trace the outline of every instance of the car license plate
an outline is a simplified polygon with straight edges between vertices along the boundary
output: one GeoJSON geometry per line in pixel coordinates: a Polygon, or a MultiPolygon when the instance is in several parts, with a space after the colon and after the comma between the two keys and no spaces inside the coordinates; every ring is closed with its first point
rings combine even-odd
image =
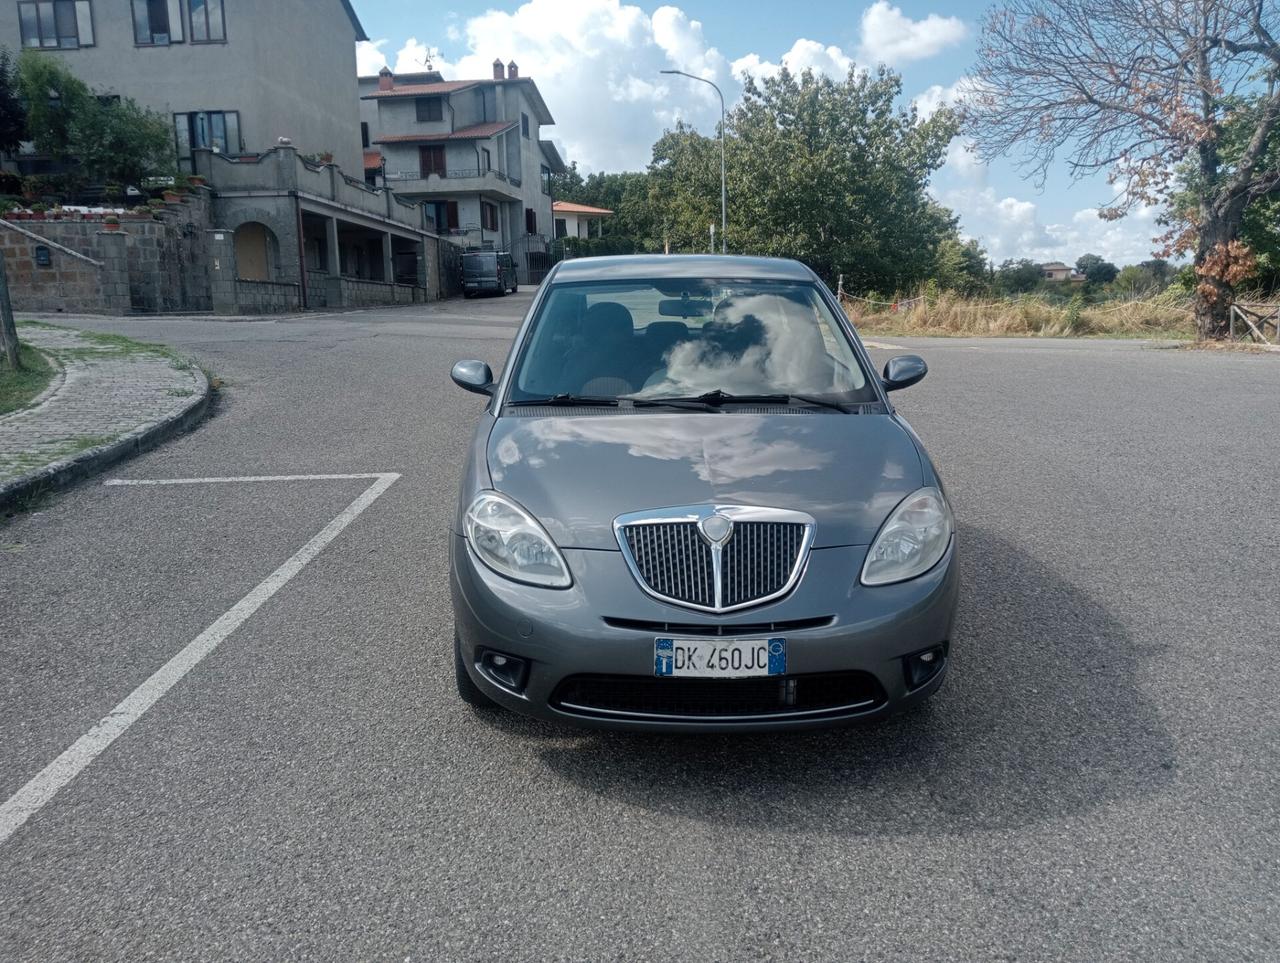
{"type": "Polygon", "coordinates": [[[692,678],[739,678],[781,675],[786,673],[786,640],[782,638],[743,640],[717,638],[692,640],[657,638],[655,642],[655,675],[659,677],[692,678]]]}

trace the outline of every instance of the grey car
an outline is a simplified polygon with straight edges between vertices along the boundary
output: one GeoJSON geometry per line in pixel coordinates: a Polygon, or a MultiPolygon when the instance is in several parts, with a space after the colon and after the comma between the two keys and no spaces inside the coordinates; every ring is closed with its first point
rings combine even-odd
{"type": "Polygon", "coordinates": [[[796,729],[875,719],[925,699],[941,685],[947,669],[958,589],[954,523],[941,479],[916,434],[892,406],[888,393],[920,381],[928,369],[918,356],[895,356],[877,377],[864,347],[831,293],[809,268],[788,260],[714,256],[632,256],[582,259],[558,264],[541,287],[514,341],[500,380],[480,361],[459,361],[451,376],[460,387],[489,397],[466,458],[450,543],[457,688],[467,703],[592,727],[677,731],[796,729]]]}

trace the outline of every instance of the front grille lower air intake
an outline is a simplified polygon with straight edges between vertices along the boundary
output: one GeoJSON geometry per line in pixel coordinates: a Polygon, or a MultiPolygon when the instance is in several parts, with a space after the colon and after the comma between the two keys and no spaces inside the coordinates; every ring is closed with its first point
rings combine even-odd
{"type": "Polygon", "coordinates": [[[718,613],[737,610],[777,599],[791,590],[801,576],[813,538],[814,519],[803,513],[779,509],[735,506],[695,506],[619,516],[614,525],[625,559],[642,588],[651,596],[676,605],[718,613]]]}

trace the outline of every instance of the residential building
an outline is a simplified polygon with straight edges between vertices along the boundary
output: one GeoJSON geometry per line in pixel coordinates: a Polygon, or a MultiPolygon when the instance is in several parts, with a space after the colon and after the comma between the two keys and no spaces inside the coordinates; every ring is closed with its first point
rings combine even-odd
{"type": "Polygon", "coordinates": [[[563,201],[553,201],[552,208],[554,223],[554,235],[556,239],[597,237],[601,236],[604,219],[613,215],[612,210],[563,201]]]}
{"type": "Polygon", "coordinates": [[[1086,279],[1084,275],[1077,272],[1063,262],[1050,262],[1040,265],[1043,278],[1047,281],[1058,282],[1083,283],[1086,279]]]}
{"type": "Polygon", "coordinates": [[[356,74],[355,41],[368,39],[349,0],[0,0],[0,46],[38,50],[59,59],[79,78],[101,93],[123,95],[173,118],[179,165],[191,171],[193,149],[208,147],[226,155],[259,154],[287,137],[302,154],[333,155],[334,161],[353,173],[361,169],[358,109],[353,80],[356,74]]]}
{"type": "Polygon", "coordinates": [[[360,77],[362,138],[367,146],[364,167],[367,181],[392,187],[399,195],[427,203],[439,233],[465,248],[505,249],[514,253],[520,283],[537,283],[549,265],[547,243],[553,230],[551,176],[566,169],[554,144],[541,138],[542,129],[555,123],[532,78],[520,77],[517,64],[495,61],[491,79],[446,81],[438,71],[396,75],[385,67],[377,77],[360,77]]]}

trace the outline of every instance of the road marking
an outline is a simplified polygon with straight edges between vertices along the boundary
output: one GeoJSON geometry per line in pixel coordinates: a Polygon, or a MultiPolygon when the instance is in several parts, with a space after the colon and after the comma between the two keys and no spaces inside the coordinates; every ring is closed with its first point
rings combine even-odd
{"type": "MultiPolygon", "coordinates": [[[[299,550],[118,704],[101,720],[0,806],[0,845],[8,839],[180,681],[308,564],[401,476],[393,473],[356,475],[276,476],[286,480],[372,478],[376,481],[299,550]]],[[[168,479],[152,484],[187,484],[233,481],[238,479],[168,479]]],[[[251,476],[243,480],[269,480],[270,476],[251,476]]]]}
{"type": "Polygon", "coordinates": [[[864,340],[863,343],[865,347],[892,350],[903,350],[903,346],[888,343],[869,340],[864,340]]]}
{"type": "Polygon", "coordinates": [[[156,486],[235,483],[312,481],[335,480],[355,480],[388,478],[397,479],[399,475],[388,473],[353,473],[349,474],[282,475],[262,476],[240,476],[142,480],[122,479],[107,480],[103,484],[110,487],[123,486],[156,486]]]}

